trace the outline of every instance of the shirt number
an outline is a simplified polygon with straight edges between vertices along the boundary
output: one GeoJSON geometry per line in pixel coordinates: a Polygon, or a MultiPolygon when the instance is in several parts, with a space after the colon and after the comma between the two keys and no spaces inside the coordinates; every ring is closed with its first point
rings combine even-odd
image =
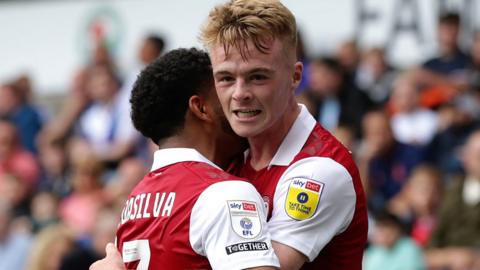
{"type": "Polygon", "coordinates": [[[140,261],[136,269],[137,270],[148,270],[151,255],[150,251],[149,240],[136,240],[124,242],[122,252],[123,262],[126,263],[137,261],[140,261]]]}

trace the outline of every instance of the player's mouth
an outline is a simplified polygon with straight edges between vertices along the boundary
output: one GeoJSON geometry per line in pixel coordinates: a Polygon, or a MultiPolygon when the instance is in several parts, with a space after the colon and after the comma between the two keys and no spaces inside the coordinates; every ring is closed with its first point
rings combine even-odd
{"type": "Polygon", "coordinates": [[[238,118],[242,120],[245,120],[253,118],[261,113],[261,110],[253,109],[235,109],[237,110],[233,110],[233,112],[236,116],[238,118]]]}

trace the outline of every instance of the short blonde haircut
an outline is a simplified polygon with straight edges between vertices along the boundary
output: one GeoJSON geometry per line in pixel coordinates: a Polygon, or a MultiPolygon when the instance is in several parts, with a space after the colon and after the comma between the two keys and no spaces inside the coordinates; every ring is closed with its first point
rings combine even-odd
{"type": "Polygon", "coordinates": [[[200,39],[204,46],[208,49],[216,45],[222,44],[227,55],[230,47],[234,47],[238,49],[242,57],[246,57],[247,47],[247,41],[252,41],[256,49],[263,53],[268,53],[268,47],[267,42],[279,38],[284,42],[284,49],[291,48],[296,52],[297,38],[297,29],[294,15],[278,0],[232,0],[226,3],[216,6],[210,13],[206,23],[201,30],[200,39]]]}

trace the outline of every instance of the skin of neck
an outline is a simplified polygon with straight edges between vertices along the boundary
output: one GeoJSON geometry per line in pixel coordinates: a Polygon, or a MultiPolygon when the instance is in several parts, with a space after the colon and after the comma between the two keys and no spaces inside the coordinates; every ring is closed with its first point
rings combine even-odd
{"type": "Polygon", "coordinates": [[[278,150],[278,149],[285,138],[300,112],[300,108],[293,97],[289,103],[287,108],[283,115],[270,127],[256,136],[247,138],[250,146],[251,166],[256,170],[260,170],[268,166],[278,150]]]}
{"type": "Polygon", "coordinates": [[[458,50],[458,47],[456,46],[450,46],[442,45],[444,46],[440,46],[440,48],[441,58],[446,59],[448,59],[454,56],[458,50]]]}
{"type": "Polygon", "coordinates": [[[217,126],[216,128],[217,123],[213,121],[211,122],[200,120],[194,114],[189,111],[186,115],[185,122],[183,129],[178,132],[174,135],[162,140],[159,144],[159,149],[172,148],[192,148],[196,150],[208,159],[225,170],[235,156],[245,150],[246,146],[238,136],[226,136],[219,133],[217,126]]]}

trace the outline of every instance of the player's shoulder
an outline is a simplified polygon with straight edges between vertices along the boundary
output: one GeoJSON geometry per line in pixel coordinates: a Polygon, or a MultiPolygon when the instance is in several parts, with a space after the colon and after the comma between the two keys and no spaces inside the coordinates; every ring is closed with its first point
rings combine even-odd
{"type": "Polygon", "coordinates": [[[230,210],[240,208],[245,208],[245,211],[252,211],[257,212],[260,208],[258,207],[263,207],[263,201],[254,186],[246,181],[230,180],[232,181],[220,181],[212,184],[202,191],[195,205],[193,212],[198,213],[198,211],[203,212],[207,211],[211,214],[214,214],[216,210],[221,212],[225,210],[224,207],[226,207],[230,210]]]}
{"type": "Polygon", "coordinates": [[[300,152],[296,157],[294,161],[296,162],[303,159],[311,157],[323,157],[328,158],[338,163],[344,167],[350,172],[355,166],[351,151],[350,151],[329,132],[322,127],[317,123],[314,128],[304,146],[300,152]]]}
{"type": "Polygon", "coordinates": [[[313,155],[325,155],[327,156],[337,154],[346,154],[350,152],[341,142],[336,139],[334,135],[317,123],[311,133],[302,151],[307,151],[313,155]]]}
{"type": "Polygon", "coordinates": [[[282,176],[283,180],[292,179],[316,179],[323,182],[328,181],[326,182],[333,181],[340,185],[341,182],[348,183],[352,181],[352,176],[345,166],[333,159],[329,157],[315,156],[310,156],[296,161],[289,166],[282,176]]]}
{"type": "Polygon", "coordinates": [[[147,173],[141,181],[139,181],[132,191],[132,195],[144,192],[146,190],[150,191],[154,189],[174,188],[179,185],[183,186],[182,190],[188,192],[192,192],[192,195],[203,191],[209,187],[217,183],[228,182],[247,182],[243,179],[232,175],[215,166],[204,162],[190,161],[179,162],[147,173]]]}

